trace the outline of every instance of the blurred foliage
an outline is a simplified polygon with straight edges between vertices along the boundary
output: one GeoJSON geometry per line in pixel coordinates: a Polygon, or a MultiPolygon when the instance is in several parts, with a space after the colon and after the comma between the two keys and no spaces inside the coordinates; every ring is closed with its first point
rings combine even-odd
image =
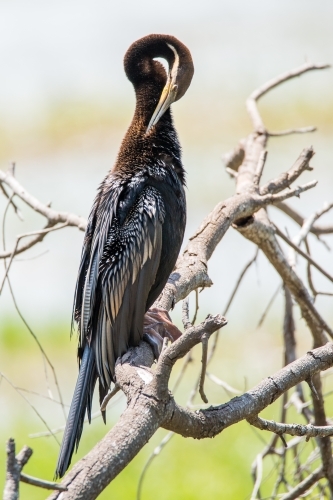
{"type": "MultiPolygon", "coordinates": [[[[31,116],[31,120],[27,123],[25,121],[11,122],[0,117],[0,161],[7,161],[19,157],[30,157],[37,154],[49,153],[58,148],[71,146],[79,137],[90,143],[96,141],[101,145],[115,134],[121,136],[129,124],[133,110],[134,102],[107,102],[95,100],[91,101],[87,100],[81,101],[71,99],[54,102],[44,109],[42,116],[31,116]]],[[[209,143],[215,143],[230,137],[240,137],[250,131],[250,124],[243,101],[235,102],[235,95],[230,101],[217,100],[216,94],[199,99],[193,109],[193,102],[185,102],[180,111],[175,109],[178,127],[195,145],[206,148],[209,143]]],[[[317,124],[324,135],[332,132],[333,99],[318,100],[309,92],[302,91],[296,98],[292,92],[279,89],[260,103],[262,114],[269,130],[276,131],[283,129],[317,124]]]]}

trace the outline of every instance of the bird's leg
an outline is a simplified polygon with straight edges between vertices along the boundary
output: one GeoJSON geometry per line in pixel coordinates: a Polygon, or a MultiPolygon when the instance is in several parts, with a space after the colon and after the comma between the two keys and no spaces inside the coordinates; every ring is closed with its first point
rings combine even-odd
{"type": "Polygon", "coordinates": [[[151,346],[153,350],[155,358],[158,359],[162,349],[164,338],[168,338],[173,342],[181,336],[181,332],[172,322],[167,310],[160,308],[150,308],[144,316],[144,338],[151,346]]]}

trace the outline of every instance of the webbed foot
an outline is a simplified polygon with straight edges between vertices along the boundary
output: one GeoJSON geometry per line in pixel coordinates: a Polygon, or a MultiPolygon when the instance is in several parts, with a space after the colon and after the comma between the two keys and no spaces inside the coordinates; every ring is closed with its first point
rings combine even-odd
{"type": "Polygon", "coordinates": [[[152,348],[156,359],[158,359],[162,349],[163,344],[163,340],[166,336],[173,342],[179,338],[182,334],[178,328],[173,324],[167,310],[160,308],[151,308],[146,312],[144,319],[144,340],[148,342],[152,348]]]}

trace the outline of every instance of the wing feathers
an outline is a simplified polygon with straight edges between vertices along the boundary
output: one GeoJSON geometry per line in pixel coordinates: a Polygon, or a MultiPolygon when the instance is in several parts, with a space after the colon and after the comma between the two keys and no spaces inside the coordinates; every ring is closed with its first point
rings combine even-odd
{"type": "Polygon", "coordinates": [[[81,345],[84,345],[87,338],[91,342],[95,352],[97,370],[103,390],[107,390],[114,375],[114,365],[117,358],[127,350],[129,344],[137,344],[142,337],[143,321],[148,295],[154,283],[160,260],[162,244],[162,226],[164,218],[164,206],[162,196],[156,188],[148,186],[143,189],[130,209],[122,224],[120,225],[116,210],[108,206],[97,221],[95,230],[91,240],[90,260],[85,278],[82,301],[81,318],[81,345]]]}

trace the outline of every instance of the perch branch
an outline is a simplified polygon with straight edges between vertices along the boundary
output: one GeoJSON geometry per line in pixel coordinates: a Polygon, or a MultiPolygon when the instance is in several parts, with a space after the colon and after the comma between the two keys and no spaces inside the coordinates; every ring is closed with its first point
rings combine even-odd
{"type": "MultiPolygon", "coordinates": [[[[149,346],[142,342],[138,348],[130,349],[116,365],[116,374],[117,380],[128,398],[129,404],[122,417],[103,439],[98,443],[88,455],[78,462],[63,480],[62,485],[69,489],[61,494],[61,500],[73,500],[81,497],[87,500],[95,499],[98,495],[134,457],[160,426],[186,437],[193,437],[199,439],[213,437],[229,426],[259,413],[266,407],[271,404],[286,391],[297,384],[333,366],[333,343],[328,343],[322,347],[313,350],[264,380],[254,388],[241,396],[235,397],[226,404],[194,412],[179,406],[170,394],[162,394],[155,380],[163,376],[163,370],[155,374],[148,368],[153,362],[153,355],[149,346]],[[143,377],[142,370],[146,372],[143,377]],[[131,384],[127,382],[130,378],[131,384]]],[[[166,368],[166,376],[170,366],[180,357],[184,356],[193,345],[193,341],[188,334],[186,343],[182,336],[165,350],[163,363],[166,368]]],[[[60,500],[59,492],[55,492],[48,498],[60,500]]],[[[214,323],[218,328],[217,319],[209,319],[210,327],[214,323]]],[[[200,343],[200,334],[196,331],[196,343],[200,343]]]]}

